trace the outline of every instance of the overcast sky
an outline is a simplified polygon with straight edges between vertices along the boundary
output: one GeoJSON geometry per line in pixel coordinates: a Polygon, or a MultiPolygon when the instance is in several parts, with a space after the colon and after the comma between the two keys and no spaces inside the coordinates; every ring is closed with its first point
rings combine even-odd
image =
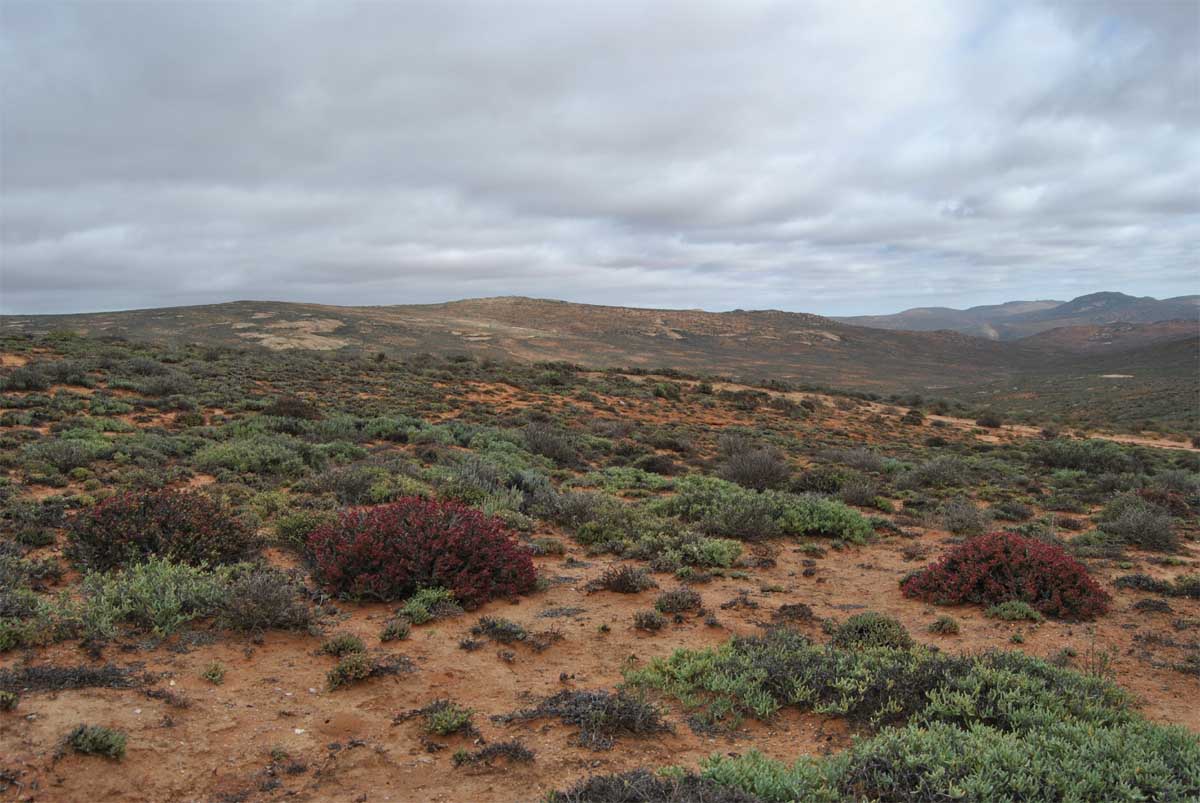
{"type": "Polygon", "coordinates": [[[412,303],[511,294],[639,306],[784,309],[834,314],[889,312],[916,305],[964,306],[1020,298],[1068,298],[1103,288],[1159,297],[1200,292],[1200,4],[1194,0],[1039,2],[944,0],[789,2],[371,2],[77,2],[4,0],[0,49],[0,308],[5,312],[61,312],[265,299],[354,304],[412,303]]]}

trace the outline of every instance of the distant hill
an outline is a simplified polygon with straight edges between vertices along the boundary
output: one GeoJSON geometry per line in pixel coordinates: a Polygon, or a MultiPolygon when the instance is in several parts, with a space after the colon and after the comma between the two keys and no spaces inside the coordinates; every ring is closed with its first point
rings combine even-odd
{"type": "Polygon", "coordinates": [[[1071,326],[1101,326],[1117,323],[1153,323],[1173,320],[1196,321],[1200,315],[1200,295],[1183,296],[1161,300],[1150,297],[1137,297],[1115,292],[1101,292],[1083,296],[1064,302],[1050,300],[1009,302],[1004,304],[973,307],[965,310],[946,308],[915,308],[891,315],[838,318],[842,323],[893,330],[928,331],[947,329],[997,340],[1019,340],[1052,329],[1071,326]]]}
{"type": "Polygon", "coordinates": [[[402,355],[424,352],[534,361],[563,360],[596,367],[665,367],[751,379],[778,379],[877,390],[923,389],[1002,377],[1044,360],[1042,351],[1011,343],[999,343],[954,332],[906,332],[857,327],[816,315],[776,311],[738,311],[718,313],[689,310],[659,310],[578,304],[518,297],[503,297],[427,305],[352,307],[275,302],[243,301],[213,305],[73,315],[4,317],[0,332],[45,332],[60,329],[153,342],[204,343],[278,349],[302,348],[402,355]]]}
{"type": "Polygon", "coordinates": [[[1043,331],[1017,341],[1030,347],[1091,354],[1116,353],[1142,348],[1153,344],[1182,340],[1196,337],[1200,328],[1194,320],[1168,320],[1149,323],[1118,322],[1100,325],[1065,326],[1043,331]]]}
{"type": "Polygon", "coordinates": [[[1017,315],[1053,309],[1067,302],[1055,300],[1039,300],[1035,301],[1013,301],[1002,304],[977,306],[962,310],[945,307],[929,307],[913,308],[889,315],[842,317],[836,320],[854,325],[893,330],[924,331],[951,330],[991,339],[999,339],[995,325],[1017,315]]]}

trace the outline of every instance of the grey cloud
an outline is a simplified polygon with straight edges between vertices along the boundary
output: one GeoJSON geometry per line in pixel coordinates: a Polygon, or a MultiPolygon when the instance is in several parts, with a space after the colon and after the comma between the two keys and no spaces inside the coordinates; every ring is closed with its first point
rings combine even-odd
{"type": "Polygon", "coordinates": [[[714,308],[777,307],[829,313],[884,312],[909,304],[966,304],[1113,289],[1165,295],[1195,292],[1200,241],[1200,26],[1194,2],[868,2],[595,4],[573,3],[181,3],[6,1],[0,59],[0,309],[6,312],[66,311],[267,297],[347,303],[402,303],[513,293],[612,303],[714,308]]]}

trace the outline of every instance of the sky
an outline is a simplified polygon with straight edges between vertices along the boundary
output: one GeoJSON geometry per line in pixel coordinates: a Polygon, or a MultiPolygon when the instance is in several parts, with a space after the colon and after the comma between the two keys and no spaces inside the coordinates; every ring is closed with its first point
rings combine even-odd
{"type": "Polygon", "coordinates": [[[912,306],[960,306],[1112,290],[1162,297],[1200,292],[1200,8],[1196,1],[853,0],[689,2],[315,2],[311,0],[156,2],[0,0],[0,311],[11,314],[105,310],[263,299],[349,304],[421,303],[504,294],[664,308],[781,309],[836,315],[886,313],[912,306]]]}

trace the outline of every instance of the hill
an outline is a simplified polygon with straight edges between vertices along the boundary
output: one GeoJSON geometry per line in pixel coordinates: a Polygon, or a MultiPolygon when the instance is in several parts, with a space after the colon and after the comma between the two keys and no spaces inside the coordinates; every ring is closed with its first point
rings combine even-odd
{"type": "Polygon", "coordinates": [[[769,310],[720,312],[645,309],[581,304],[517,297],[503,297],[427,305],[352,307],[275,302],[242,301],[213,305],[89,314],[45,316],[10,316],[3,320],[3,331],[36,334],[63,328],[92,336],[120,337],[138,341],[256,346],[279,350],[295,348],[400,355],[416,353],[461,354],[526,361],[568,361],[591,367],[664,367],[721,374],[748,379],[777,379],[886,390],[917,390],[1007,375],[1041,361],[1040,352],[1016,344],[998,343],[953,332],[897,332],[853,326],[816,315],[769,310]]]}
{"type": "Polygon", "coordinates": [[[1150,297],[1137,297],[1115,292],[1100,292],[1078,297],[1067,302],[1051,301],[1018,301],[959,310],[948,308],[915,308],[891,315],[838,318],[842,323],[886,329],[929,331],[943,328],[992,339],[1016,340],[1052,329],[1070,326],[1102,326],[1115,323],[1152,323],[1171,320],[1196,321],[1200,311],[1200,296],[1183,296],[1161,300],[1150,297]]]}

